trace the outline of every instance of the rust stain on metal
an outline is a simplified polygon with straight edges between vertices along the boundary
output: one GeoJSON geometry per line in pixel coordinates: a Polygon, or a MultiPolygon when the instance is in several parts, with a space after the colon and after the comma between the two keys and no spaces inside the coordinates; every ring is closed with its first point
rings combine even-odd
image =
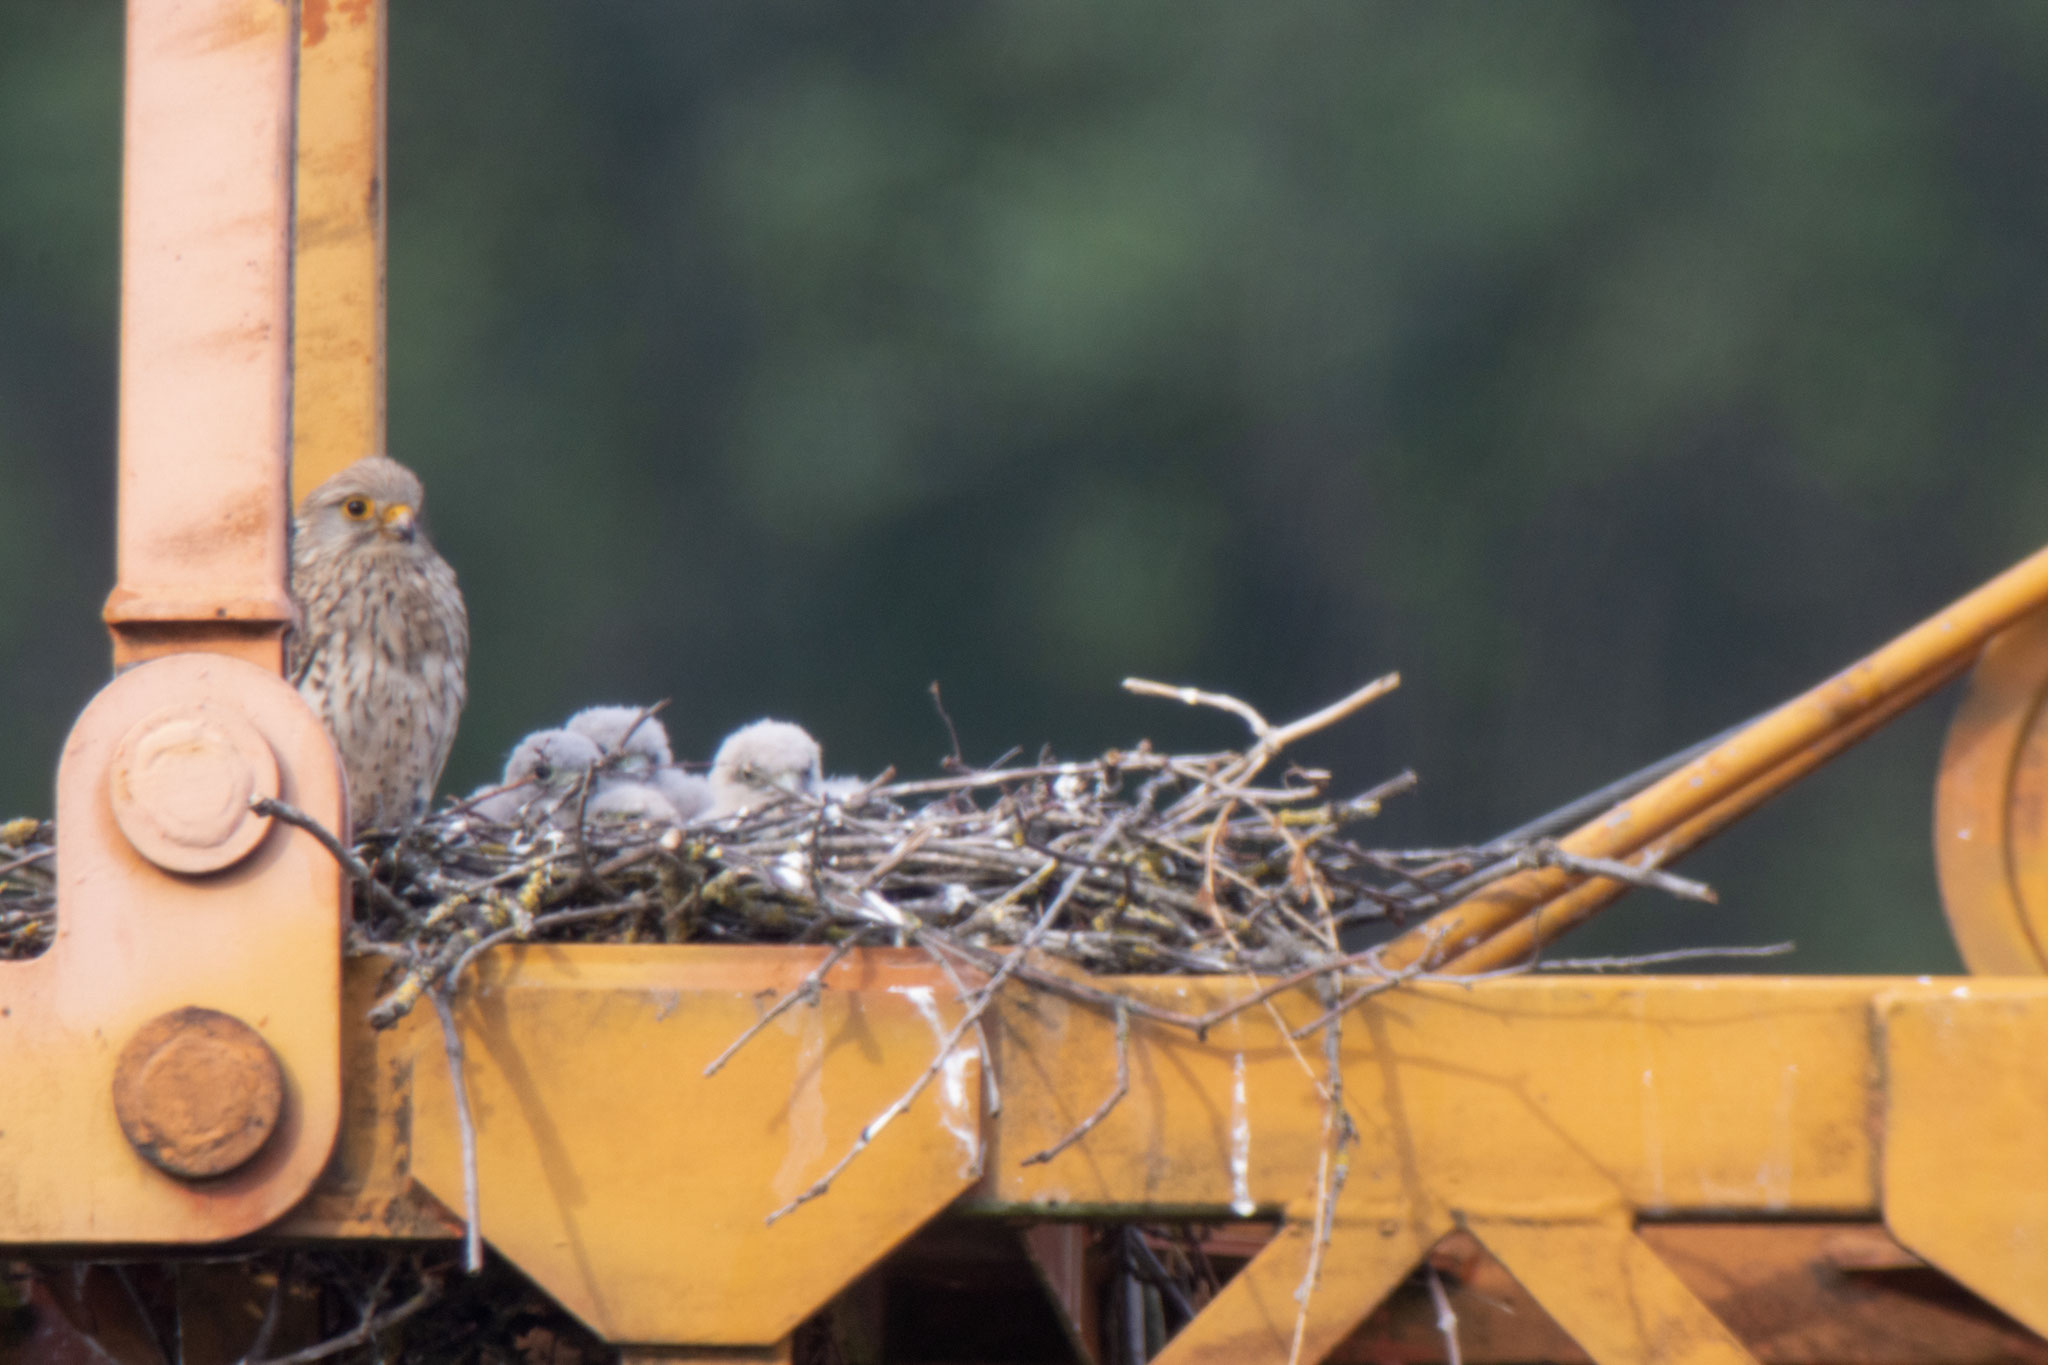
{"type": "Polygon", "coordinates": [[[314,47],[328,37],[330,9],[350,28],[360,27],[370,15],[371,0],[338,0],[337,4],[329,0],[303,0],[301,23],[301,40],[304,47],[314,47]]]}
{"type": "Polygon", "coordinates": [[[282,1110],[283,1075],[276,1057],[257,1031],[232,1016],[204,1008],[189,1007],[158,1016],[140,1029],[121,1052],[112,1088],[116,1113],[124,1133],[142,1157],[168,1173],[188,1180],[220,1176],[243,1165],[260,1150],[276,1127],[282,1110]]]}

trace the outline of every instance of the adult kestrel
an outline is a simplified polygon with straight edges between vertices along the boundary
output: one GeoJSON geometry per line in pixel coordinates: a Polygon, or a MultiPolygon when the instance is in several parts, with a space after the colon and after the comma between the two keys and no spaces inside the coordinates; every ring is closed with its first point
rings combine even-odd
{"type": "Polygon", "coordinates": [[[293,525],[291,586],[302,618],[291,643],[290,676],[332,735],[347,776],[354,829],[403,827],[425,810],[449,753],[466,695],[467,616],[454,572],[430,545],[420,521],[423,489],[414,473],[387,457],[370,456],[343,469],[305,496],[293,525]]]}

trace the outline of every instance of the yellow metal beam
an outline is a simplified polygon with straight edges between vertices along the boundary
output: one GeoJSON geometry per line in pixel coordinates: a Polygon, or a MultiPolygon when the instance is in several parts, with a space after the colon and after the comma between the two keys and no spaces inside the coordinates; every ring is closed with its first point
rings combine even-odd
{"type": "Polygon", "coordinates": [[[2037,1332],[2048,1336],[2048,1173],[2048,1080],[2037,1064],[2048,1051],[2048,1010],[2039,984],[1960,982],[1941,992],[1903,991],[1880,998],[1875,1008],[1885,1044],[1886,1076],[1882,1109],[1884,1208],[1887,1224],[1902,1243],[2037,1332]]]}
{"type": "Polygon", "coordinates": [[[1625,1215],[1584,1222],[1489,1219],[1470,1219],[1467,1227],[1598,1365],[1755,1365],[1754,1357],[1635,1233],[1625,1215]]]}
{"type": "MultiPolygon", "coordinates": [[[[984,1112],[973,1080],[980,1044],[858,1155],[826,1194],[770,1226],[765,1218],[829,1170],[935,1057],[938,1032],[959,1015],[952,991],[917,953],[863,950],[835,967],[818,1005],[799,1005],[766,1029],[713,1078],[702,1068],[820,960],[814,949],[590,946],[526,947],[490,955],[463,1018],[479,1140],[484,1233],[505,1254],[601,1333],[639,1343],[770,1350],[807,1314],[940,1209],[1029,1220],[1282,1218],[1284,1231],[1169,1348],[1172,1360],[1286,1359],[1312,1236],[1325,1144],[1321,1040],[1294,1046],[1262,1008],[1236,1015],[1203,1040],[1138,1022],[1131,1029],[1128,1094],[1100,1123],[1049,1161],[1023,1162],[1073,1132],[1116,1083],[1115,1026],[1099,1013],[1034,990],[1005,990],[986,1022],[1002,1085],[1000,1111],[984,1112]],[[965,1161],[969,1142],[984,1144],[982,1175],[965,1161]]],[[[2011,1059],[2048,1051],[2048,981],[1532,977],[1404,988],[1367,1002],[1344,1017],[1340,1079],[1358,1139],[1337,1155],[1344,1176],[1303,1334],[1304,1361],[1341,1341],[1450,1226],[1469,1227],[1597,1360],[1645,1360],[1678,1342],[1698,1361],[1744,1358],[1629,1229],[1635,1218],[1889,1219],[1911,1248],[2026,1321],[2048,1326],[2036,1289],[2048,1271],[2022,1244],[2048,1226],[2031,1144],[2048,1126],[2048,1088],[2014,1083],[2011,1059]]],[[[327,1181],[277,1232],[292,1238],[448,1236],[463,1199],[456,1127],[437,1027],[415,1017],[381,1037],[352,1024],[347,1132],[327,1181]]],[[[1197,1013],[1248,991],[1243,981],[1148,977],[1098,983],[1156,1005],[1197,1013]]],[[[356,963],[346,1009],[358,1021],[383,967],[356,963]]],[[[1281,1019],[1298,1026],[1324,1007],[1306,990],[1275,999],[1281,1019]]]]}
{"type": "MultiPolygon", "coordinates": [[[[764,1348],[786,1337],[813,1311],[971,1187],[982,1173],[980,1051],[972,1032],[940,1062],[936,1044],[960,1013],[943,976],[922,954],[877,955],[836,974],[816,1004],[787,1011],[711,1077],[704,1070],[800,978],[814,956],[775,948],[738,950],[739,958],[641,957],[602,950],[533,949],[497,960],[462,1014],[479,1135],[480,1226],[491,1242],[592,1328],[613,1341],[764,1348]],[[867,1132],[873,1142],[819,1195],[768,1224],[812,1189],[867,1132]],[[922,1099],[880,1126],[893,1100],[935,1061],[939,1068],[922,1099]]],[[[415,1059],[411,1174],[448,1208],[464,1207],[463,1173],[445,1062],[431,1026],[415,1059]]]]}
{"type": "Polygon", "coordinates": [[[1156,1358],[1163,1365],[1235,1365],[1247,1361],[1323,1360],[1400,1284],[1452,1225],[1445,1215],[1375,1218],[1362,1227],[1348,1211],[1332,1222],[1329,1243],[1318,1257],[1315,1209],[1311,1206],[1295,1210],[1276,1236],[1156,1358]],[[1312,1291],[1307,1290],[1312,1257],[1320,1262],[1312,1291]]]}
{"type": "Polygon", "coordinates": [[[302,0],[300,29],[293,348],[293,504],[312,487],[357,458],[385,450],[385,64],[388,0],[302,0]]]}

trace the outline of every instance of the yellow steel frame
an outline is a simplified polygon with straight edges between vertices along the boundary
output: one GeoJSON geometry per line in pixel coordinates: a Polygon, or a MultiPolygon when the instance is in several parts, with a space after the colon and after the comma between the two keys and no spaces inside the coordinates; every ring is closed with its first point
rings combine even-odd
{"type": "MultiPolygon", "coordinates": [[[[1685,1217],[1758,1222],[1686,1243],[1817,1255],[1814,1222],[1881,1223],[1907,1250],[2038,1333],[2048,1333],[2048,1187],[2035,1152],[2048,1123],[2048,1085],[2028,1063],[2048,1046],[2048,983],[2030,979],[1505,979],[1403,986],[1343,1013],[1335,1074],[1357,1140],[1335,1142],[1322,1044],[1288,1036],[1329,1007],[1305,985],[1195,1035],[1138,1020],[1130,1029],[1123,1101],[1050,1161],[1024,1162],[1076,1130],[1118,1082],[1118,1031],[1105,1013],[1051,989],[1006,987],[985,1024],[939,1052],[962,1007],[946,979],[921,955],[880,949],[847,956],[813,1005],[785,1013],[713,1077],[705,1065],[819,962],[813,949],[532,946],[487,955],[458,1015],[475,1124],[481,1232],[559,1301],[637,1358],[786,1359],[792,1329],[942,1210],[1032,1222],[1041,1259],[1061,1257],[1059,1226],[1090,1220],[1269,1220],[1279,1232],[1165,1350],[1174,1362],[1317,1359],[1331,1353],[1435,1246],[1495,1263],[1595,1361],[1745,1361],[1753,1356],[1654,1224],[1685,1217]],[[929,1066],[936,1081],[886,1128],[872,1121],[929,1066]],[[983,1067],[1000,1077],[1000,1107],[984,1098],[983,1067]]],[[[197,879],[145,864],[107,822],[104,750],[152,704],[230,706],[257,718],[289,790],[318,815],[340,819],[333,758],[280,691],[283,337],[277,267],[291,244],[292,473],[301,488],[383,443],[383,0],[302,0],[295,30],[269,0],[131,0],[129,189],[123,365],[122,584],[108,610],[123,661],[144,660],[89,710],[64,761],[62,935],[48,962],[0,970],[0,1245],[200,1243],[245,1234],[328,1241],[451,1238],[466,1189],[448,1067],[435,1021],[417,1014],[382,1034],[363,1022],[382,964],[332,965],[343,900],[332,870],[296,831],[274,830],[260,867],[197,879]],[[107,1092],[114,1051],[151,1013],[210,1004],[253,1024],[279,1058],[288,1099],[274,1150],[248,1172],[206,1183],[156,1169],[124,1145],[107,1092]],[[279,219],[277,128],[290,125],[290,43],[296,42],[296,224],[279,219]],[[221,480],[242,491],[234,536],[210,535],[221,480]],[[198,195],[166,171],[218,157],[198,195]],[[220,115],[211,140],[189,133],[194,109],[220,115]],[[208,954],[180,951],[194,924],[210,925],[208,954]],[[221,403],[193,408],[195,373],[221,403]]],[[[2048,601],[2048,558],[2038,557],[1575,837],[1577,851],[1656,862],[1676,855],[1967,664],[1985,640],[2048,601]]],[[[1467,968],[1513,959],[1614,889],[1548,872],[1497,887],[1402,946],[1406,958],[1467,968]]],[[[2047,638],[1961,724],[1958,744],[1985,776],[1943,796],[1963,828],[2006,811],[2048,671],[2047,638]]],[[[1099,983],[1169,1011],[1198,1014],[1258,989],[1246,980],[1150,978],[1099,983]]],[[[1951,913],[2012,880],[2003,858],[1944,868],[1951,913]]],[[[2003,971],[2039,972],[2011,911],[1983,954],[2003,971]]],[[[1848,1358],[1856,1349],[1819,1327],[1778,1359],[1848,1358]]],[[[1078,1323],[1089,1317],[1078,1280],[1052,1276],[1078,1323]]]]}
{"type": "MultiPolygon", "coordinates": [[[[1270,1014],[1248,1009],[1200,1040],[1140,1021],[1131,1030],[1128,1094],[1103,1122],[1048,1163],[1023,1164],[1077,1126],[1116,1082],[1114,1025],[1098,1011],[1019,987],[1004,994],[987,1033],[1003,1087],[996,1113],[978,1102],[979,1045],[964,1041],[958,1067],[877,1137],[826,1194],[772,1224],[766,1219],[817,1178],[925,1065],[957,1011],[943,978],[920,954],[873,949],[835,967],[817,1009],[791,1012],[713,1078],[703,1068],[818,960],[822,950],[560,946],[495,953],[462,1014],[478,1128],[482,1229],[494,1246],[610,1339],[764,1352],[939,1210],[1034,1220],[1277,1217],[1284,1230],[1167,1349],[1172,1361],[1287,1359],[1313,1234],[1325,1129],[1319,1057],[1306,1066],[1270,1014]]],[[[2048,981],[1513,978],[1408,988],[1361,1004],[1343,1024],[1343,1097],[1360,1133],[1333,1209],[1321,1278],[1307,1304],[1301,1360],[1333,1350],[1447,1233],[1467,1231],[1597,1360],[1748,1359],[1747,1352],[1635,1230],[1641,1218],[1883,1222],[1905,1247],[2038,1332],[2048,1331],[2048,1190],[2036,1154],[2048,1121],[2048,1085],[2012,1065],[2048,1044],[2048,981]]],[[[349,1122],[336,1166],[278,1234],[301,1239],[452,1236],[464,1186],[446,1067],[434,1021],[415,1019],[384,1035],[350,1025],[349,1122]]],[[[1138,977],[1107,983],[1139,1001],[1196,1012],[1247,994],[1254,982],[1138,977]]],[[[1326,1007],[1307,989],[1278,997],[1278,1018],[1298,1027],[1326,1007]]],[[[355,964],[347,1018],[360,1020],[380,977],[376,964],[355,964]]]]}

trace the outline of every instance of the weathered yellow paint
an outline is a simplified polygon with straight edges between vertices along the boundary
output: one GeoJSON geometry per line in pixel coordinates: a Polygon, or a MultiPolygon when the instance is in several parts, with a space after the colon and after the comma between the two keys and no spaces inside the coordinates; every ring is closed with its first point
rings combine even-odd
{"type": "Polygon", "coordinates": [[[1449,1218],[1434,1213],[1361,1219],[1352,1211],[1340,1213],[1334,1221],[1313,1291],[1301,1298],[1316,1240],[1313,1207],[1296,1209],[1277,1235],[1155,1359],[1168,1365],[1230,1365],[1250,1361],[1321,1360],[1365,1319],[1452,1227],[1449,1218]],[[1301,1340],[1298,1357],[1294,1356],[1297,1331],[1301,1340]]]}
{"type": "MultiPolygon", "coordinates": [[[[1362,1140],[1352,1156],[1346,1193],[1404,1210],[1421,1198],[1464,1211],[1583,1217],[1599,1209],[1844,1212],[1875,1208],[1875,1154],[1867,1121],[1871,1067],[1867,983],[1834,979],[1515,978],[1391,991],[1347,1015],[1343,1042],[1345,1092],[1362,1140]]],[[[1206,1044],[1180,1032],[1134,1023],[1130,1095],[1091,1133],[1048,1164],[1021,1166],[1021,1158],[1053,1143],[1092,1109],[1114,1081],[1114,1027],[1096,1011],[1022,990],[1006,997],[994,1043],[1006,1098],[977,1200],[1018,1209],[1173,1206],[1210,1215],[1295,1206],[1311,1196],[1321,1134],[1321,1102],[1309,1075],[1261,1008],[1212,1029],[1206,1044]]],[[[1101,984],[1166,1007],[1197,1012],[1249,990],[1243,982],[1130,977],[1101,984]]],[[[1277,1002],[1295,1023],[1314,1018],[1323,1006],[1304,991],[1277,1002]]],[[[1299,1045],[1320,1073],[1320,1040],[1299,1045]]]]}
{"type": "Polygon", "coordinates": [[[1634,1232],[1625,1216],[1577,1223],[1492,1219],[1469,1219],[1467,1227],[1539,1303],[1599,1365],[1756,1365],[1750,1353],[1634,1232]]]}
{"type": "MultiPolygon", "coordinates": [[[[638,955],[605,948],[535,948],[494,956],[463,1008],[470,1092],[478,1124],[482,1230],[492,1243],[593,1329],[615,1341],[764,1347],[785,1337],[828,1299],[971,1186],[981,1172],[980,1049],[970,1030],[917,1102],[884,1128],[826,1192],[770,1226],[765,1220],[816,1182],[936,1057],[939,1037],[960,1014],[942,975],[919,953],[874,956],[833,973],[834,988],[768,1025],[716,1076],[702,1071],[816,961],[811,954],[768,949],[638,955]]],[[[448,1208],[464,1206],[461,1165],[445,1064],[432,1018],[411,1020],[415,1041],[412,1173],[448,1208]]]]}
{"type": "Polygon", "coordinates": [[[2048,817],[2048,711],[2048,614],[2036,614],[1993,639],[1981,654],[1949,729],[1936,786],[1934,844],[1944,910],[1964,961],[1979,974],[2038,974],[2048,970],[2048,817]]]}
{"type": "Polygon", "coordinates": [[[385,449],[384,278],[385,205],[384,70],[388,0],[304,0],[300,29],[293,325],[294,364],[292,496],[294,503],[325,477],[357,459],[385,449]]]}
{"type": "Polygon", "coordinates": [[[1884,1042],[1884,1213],[1888,1226],[1903,1244],[2038,1333],[2048,1334],[2048,1081],[2039,1061],[2048,1054],[2048,983],[1995,981],[1951,984],[1944,992],[1908,990],[1880,999],[1876,1008],[1884,1042]]]}

